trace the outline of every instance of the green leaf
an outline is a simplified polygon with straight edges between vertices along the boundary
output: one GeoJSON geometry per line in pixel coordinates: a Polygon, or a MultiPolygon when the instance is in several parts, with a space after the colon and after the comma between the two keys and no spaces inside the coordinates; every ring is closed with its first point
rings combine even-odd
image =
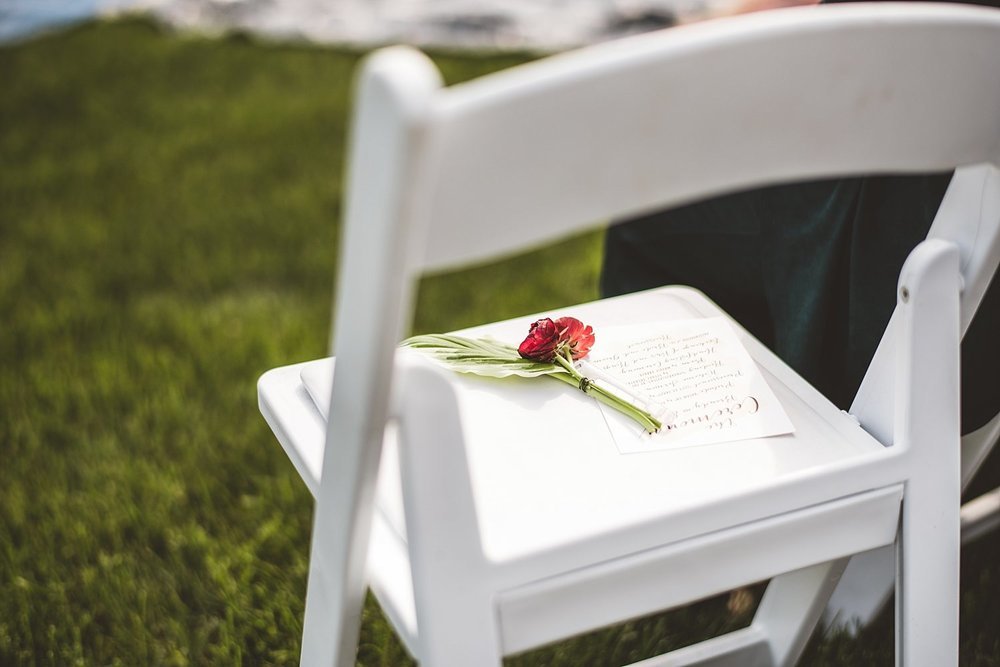
{"type": "Polygon", "coordinates": [[[420,350],[453,371],[500,378],[512,376],[533,377],[565,373],[564,369],[553,363],[538,362],[522,358],[513,346],[491,339],[472,339],[449,334],[429,334],[410,338],[402,342],[402,346],[420,350]]]}

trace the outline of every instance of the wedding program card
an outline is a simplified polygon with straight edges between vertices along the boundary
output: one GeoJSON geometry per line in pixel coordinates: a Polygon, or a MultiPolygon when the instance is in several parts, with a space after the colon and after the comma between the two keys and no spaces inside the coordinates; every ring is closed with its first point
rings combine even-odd
{"type": "MultiPolygon", "coordinates": [[[[794,428],[779,402],[725,318],[706,318],[602,329],[587,361],[618,384],[625,386],[641,400],[650,402],[663,411],[663,428],[656,434],[647,434],[636,423],[612,409],[600,405],[620,453],[629,453],[678,448],[779,435],[793,432],[794,428]]],[[[613,391],[614,387],[597,379],[598,383],[613,391]]]]}

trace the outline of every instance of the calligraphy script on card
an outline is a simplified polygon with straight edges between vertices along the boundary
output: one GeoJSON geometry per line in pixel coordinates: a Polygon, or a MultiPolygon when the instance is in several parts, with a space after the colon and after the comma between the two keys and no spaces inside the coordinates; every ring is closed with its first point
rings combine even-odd
{"type": "Polygon", "coordinates": [[[663,416],[663,427],[658,434],[645,434],[606,411],[605,416],[619,450],[624,453],[693,446],[777,435],[792,432],[793,428],[783,409],[729,324],[722,318],[708,318],[602,330],[603,338],[591,357],[591,363],[617,379],[663,416]]]}

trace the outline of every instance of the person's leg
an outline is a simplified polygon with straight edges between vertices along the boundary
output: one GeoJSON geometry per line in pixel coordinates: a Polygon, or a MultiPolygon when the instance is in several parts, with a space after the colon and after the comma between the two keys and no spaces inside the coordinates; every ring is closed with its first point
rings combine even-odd
{"type": "Polygon", "coordinates": [[[756,218],[754,193],[742,193],[652,214],[612,226],[607,231],[600,291],[604,297],[634,292],[668,284],[682,284],[701,290],[766,344],[771,345],[773,332],[761,280],[760,234],[756,218]]]}
{"type": "MultiPolygon", "coordinates": [[[[927,175],[885,176],[796,183],[743,192],[651,214],[612,226],[607,232],[601,286],[602,295],[611,296],[669,284],[689,285],[703,291],[842,409],[849,408],[894,307],[896,283],[903,261],[915,245],[925,237],[950,180],[950,173],[927,175]]],[[[995,351],[1000,322],[1000,280],[994,280],[963,343],[962,388],[962,433],[973,431],[988,422],[1000,408],[1000,354],[995,351]]]]}

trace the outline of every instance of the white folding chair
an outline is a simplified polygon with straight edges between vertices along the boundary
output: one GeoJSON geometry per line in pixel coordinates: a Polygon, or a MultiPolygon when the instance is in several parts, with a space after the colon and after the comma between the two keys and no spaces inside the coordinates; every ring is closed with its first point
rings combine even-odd
{"type": "MultiPolygon", "coordinates": [[[[323,360],[271,370],[259,380],[260,409],[317,499],[301,662],[306,665],[353,664],[365,584],[370,586],[407,647],[423,665],[497,665],[503,655],[773,577],[750,627],[641,664],[794,664],[850,554],[897,544],[897,662],[938,667],[957,663],[959,512],[958,354],[961,331],[974,312],[1000,255],[1000,12],[972,7],[877,4],[784,10],[675,29],[580,50],[443,90],[433,64],[411,49],[384,50],[366,60],[357,98],[335,322],[336,365],[323,360]],[[929,239],[913,250],[900,276],[898,305],[865,390],[878,394],[860,427],[736,324],[740,337],[795,426],[793,435],[619,456],[591,399],[551,381],[498,381],[449,373],[395,347],[408,323],[411,287],[418,272],[495,257],[616,217],[763,184],[836,175],[931,171],[955,168],[975,192],[950,191],[929,239]],[[332,391],[307,393],[301,378],[312,371],[332,376],[332,391]]],[[[596,327],[723,314],[694,290],[670,287],[562,309],[596,327]]],[[[519,342],[534,316],[477,327],[467,333],[519,342]]]]}

